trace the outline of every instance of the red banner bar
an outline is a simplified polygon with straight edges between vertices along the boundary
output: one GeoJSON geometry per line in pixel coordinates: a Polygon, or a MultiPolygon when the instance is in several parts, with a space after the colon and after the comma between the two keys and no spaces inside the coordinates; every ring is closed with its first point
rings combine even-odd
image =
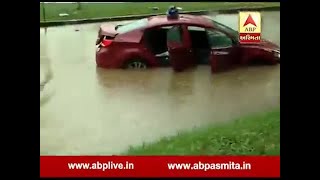
{"type": "Polygon", "coordinates": [[[40,156],[40,176],[43,177],[205,177],[280,177],[280,156],[40,156]]]}

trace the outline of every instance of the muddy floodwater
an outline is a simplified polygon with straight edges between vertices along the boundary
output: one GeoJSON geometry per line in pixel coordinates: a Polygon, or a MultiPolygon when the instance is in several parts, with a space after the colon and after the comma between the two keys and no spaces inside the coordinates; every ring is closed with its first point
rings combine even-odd
{"type": "MultiPolygon", "coordinates": [[[[40,28],[40,42],[41,46],[40,61],[40,112],[40,148],[41,154],[61,155],[74,155],[85,154],[90,155],[101,154],[105,155],[122,153],[127,150],[130,145],[135,146],[147,142],[155,141],[164,136],[174,135],[178,132],[196,127],[223,121],[228,121],[240,116],[271,109],[280,105],[280,65],[273,66],[246,67],[228,72],[212,75],[209,66],[198,66],[195,70],[175,74],[171,68],[161,68],[144,71],[108,70],[95,68],[95,42],[99,24],[88,24],[48,28],[45,33],[44,29],[40,28]]],[[[262,36],[280,45],[280,12],[264,12],[262,19],[262,36]]],[[[238,17],[237,13],[227,15],[215,15],[215,19],[237,30],[238,17]]]]}

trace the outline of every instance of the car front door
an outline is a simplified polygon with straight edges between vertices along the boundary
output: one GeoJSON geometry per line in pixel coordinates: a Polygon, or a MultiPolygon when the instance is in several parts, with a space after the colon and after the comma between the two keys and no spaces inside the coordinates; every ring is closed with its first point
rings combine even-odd
{"type": "Polygon", "coordinates": [[[194,53],[191,48],[191,43],[190,38],[185,26],[176,25],[171,28],[167,31],[167,44],[170,62],[172,66],[175,71],[182,71],[188,68],[192,67],[196,65],[196,59],[194,53]]]}
{"type": "Polygon", "coordinates": [[[212,72],[216,72],[225,71],[230,69],[240,64],[240,50],[234,40],[221,31],[211,29],[207,31],[208,35],[209,43],[211,47],[210,62],[212,72]]]}

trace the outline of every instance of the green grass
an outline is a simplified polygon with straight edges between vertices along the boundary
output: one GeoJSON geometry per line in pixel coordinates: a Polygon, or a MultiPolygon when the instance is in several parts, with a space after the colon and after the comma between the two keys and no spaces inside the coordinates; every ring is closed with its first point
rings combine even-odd
{"type": "MultiPolygon", "coordinates": [[[[45,10],[46,21],[59,20],[82,19],[87,18],[110,17],[114,16],[135,15],[139,14],[164,13],[170,5],[175,5],[179,7],[182,7],[184,11],[203,10],[219,10],[236,8],[243,7],[259,7],[280,6],[280,3],[276,2],[136,2],[134,3],[117,3],[113,4],[107,3],[85,3],[81,5],[82,9],[79,11],[77,11],[77,4],[56,3],[44,4],[45,10]],[[62,17],[58,16],[61,13],[68,13],[70,16],[62,17]],[[159,7],[159,11],[154,11],[149,7],[159,7]]],[[[43,21],[43,12],[42,5],[40,5],[40,21],[43,21]]]]}
{"type": "Polygon", "coordinates": [[[185,132],[175,136],[161,139],[160,141],[155,143],[142,145],[141,147],[136,147],[130,148],[126,154],[131,155],[280,155],[280,110],[278,109],[273,111],[241,118],[232,122],[194,130],[189,132],[185,132]]]}

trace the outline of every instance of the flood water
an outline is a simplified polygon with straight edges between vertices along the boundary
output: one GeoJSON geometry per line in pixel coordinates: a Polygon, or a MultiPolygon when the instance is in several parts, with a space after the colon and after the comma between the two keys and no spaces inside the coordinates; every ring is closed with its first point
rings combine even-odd
{"type": "MultiPolygon", "coordinates": [[[[228,121],[240,116],[271,109],[280,105],[280,65],[274,66],[246,67],[228,72],[212,75],[209,66],[200,66],[193,70],[175,74],[171,68],[161,68],[144,71],[108,70],[95,68],[95,42],[99,24],[89,24],[47,28],[46,34],[44,29],[40,29],[40,83],[44,84],[40,93],[40,154],[61,155],[106,155],[123,153],[131,145],[139,145],[145,142],[155,141],[164,136],[173,135],[180,131],[189,130],[195,127],[223,121],[228,121]]],[[[275,12],[263,12],[262,36],[279,44],[280,46],[280,12],[275,12]]],[[[230,15],[218,15],[214,18],[237,30],[238,14],[230,15]]]]}

